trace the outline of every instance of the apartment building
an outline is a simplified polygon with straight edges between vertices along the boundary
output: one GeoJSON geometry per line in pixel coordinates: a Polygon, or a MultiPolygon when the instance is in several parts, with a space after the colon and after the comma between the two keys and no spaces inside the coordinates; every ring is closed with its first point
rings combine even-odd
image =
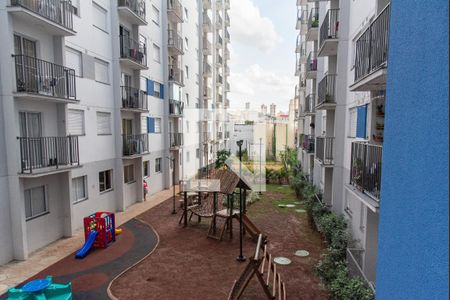
{"type": "Polygon", "coordinates": [[[324,203],[334,211],[346,217],[354,240],[347,251],[349,268],[354,274],[365,278],[371,286],[375,288],[376,274],[378,227],[379,223],[384,117],[390,13],[389,1],[382,0],[366,1],[306,1],[298,0],[297,4],[298,12],[297,24],[298,34],[296,48],[297,61],[296,74],[300,79],[296,89],[296,97],[299,102],[299,154],[304,174],[322,191],[324,203]]]}
{"type": "MultiPolygon", "coordinates": [[[[82,227],[82,218],[96,211],[123,211],[135,203],[143,200],[143,180],[147,181],[150,187],[150,195],[196,175],[202,166],[200,124],[203,89],[202,79],[205,72],[202,55],[204,38],[203,17],[208,1],[149,0],[85,1],[35,0],[2,0],[0,4],[0,35],[3,40],[0,50],[0,190],[3,196],[0,200],[0,264],[16,259],[25,259],[34,251],[60,238],[72,235],[82,227]]],[[[229,3],[223,0],[214,2],[215,13],[226,19],[229,3]]],[[[211,23],[211,31],[226,34],[229,19],[220,26],[211,23]]],[[[218,68],[225,78],[226,56],[218,68]]],[[[209,160],[214,161],[213,151],[209,160]]]]}

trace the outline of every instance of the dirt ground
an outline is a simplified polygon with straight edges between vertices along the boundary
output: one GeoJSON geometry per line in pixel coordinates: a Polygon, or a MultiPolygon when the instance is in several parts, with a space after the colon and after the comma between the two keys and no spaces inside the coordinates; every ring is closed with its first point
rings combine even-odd
{"type": "MultiPolygon", "coordinates": [[[[221,241],[206,238],[209,220],[205,220],[198,224],[195,217],[186,229],[177,224],[182,210],[176,215],[171,215],[171,199],[141,215],[139,219],[150,224],[159,234],[160,242],[156,249],[149,257],[114,281],[111,286],[111,293],[119,299],[226,299],[234,280],[238,278],[246,263],[237,262],[235,258],[239,253],[238,222],[234,221],[234,236],[231,241],[227,236],[221,241]]],[[[260,200],[248,207],[248,216],[269,238],[268,248],[273,257],[283,256],[292,260],[292,264],[278,267],[286,286],[288,299],[328,299],[328,294],[321,285],[318,277],[314,274],[313,269],[325,247],[320,235],[312,229],[308,223],[306,213],[296,212],[294,208],[278,208],[279,203],[294,203],[295,199],[293,193],[288,187],[271,186],[260,200]],[[295,257],[294,252],[301,249],[309,251],[310,257],[295,257]]],[[[241,299],[266,299],[256,278],[253,278],[241,299]]],[[[255,252],[255,243],[245,236],[244,241],[244,256],[249,257],[255,252]]],[[[295,208],[302,208],[300,204],[295,208]]]]}

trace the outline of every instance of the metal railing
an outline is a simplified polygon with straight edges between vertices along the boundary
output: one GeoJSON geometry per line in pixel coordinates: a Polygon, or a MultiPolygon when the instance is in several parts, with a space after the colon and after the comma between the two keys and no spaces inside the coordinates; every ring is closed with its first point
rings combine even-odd
{"type": "Polygon", "coordinates": [[[350,177],[350,183],[360,190],[362,192],[378,200],[380,199],[381,184],[382,150],[382,146],[371,144],[364,142],[352,142],[351,154],[350,177]]]}
{"type": "Polygon", "coordinates": [[[167,12],[175,14],[180,20],[183,20],[183,11],[181,2],[178,0],[167,0],[167,12]]]}
{"type": "Polygon", "coordinates": [[[317,54],[315,51],[311,51],[308,56],[306,66],[306,71],[308,72],[313,71],[317,71],[317,54]]]}
{"type": "Polygon", "coordinates": [[[304,135],[303,139],[302,144],[303,149],[309,153],[313,153],[314,151],[315,146],[315,142],[314,135],[304,135]]]}
{"type": "Polygon", "coordinates": [[[336,75],[334,74],[327,74],[329,75],[325,75],[323,79],[319,82],[318,87],[318,93],[317,106],[321,105],[325,103],[336,103],[335,90],[336,75]]]}
{"type": "Polygon", "coordinates": [[[319,8],[317,7],[315,7],[311,9],[308,20],[308,30],[312,28],[317,28],[319,24],[319,8]]]}
{"type": "Polygon", "coordinates": [[[128,86],[121,86],[122,104],[122,108],[127,109],[133,109],[148,110],[148,107],[147,94],[145,91],[135,88],[128,86]]]}
{"type": "Polygon", "coordinates": [[[223,38],[219,35],[217,35],[217,41],[216,39],[217,45],[217,47],[222,47],[223,45],[223,38]]]}
{"type": "Polygon", "coordinates": [[[171,99],[170,101],[169,99],[169,114],[173,116],[182,116],[184,111],[184,102],[176,100],[171,99]]]}
{"type": "Polygon", "coordinates": [[[21,169],[21,173],[32,173],[34,169],[48,168],[53,167],[57,169],[61,166],[79,165],[79,151],[78,136],[65,136],[63,137],[18,137],[20,147],[21,169]]]}
{"type": "Polygon", "coordinates": [[[175,65],[169,65],[169,81],[172,81],[181,85],[185,84],[184,83],[184,77],[183,70],[179,67],[175,65]]]}
{"type": "Polygon", "coordinates": [[[168,30],[168,47],[176,49],[178,52],[183,53],[183,39],[179,33],[177,31],[173,30],[168,30]]]}
{"type": "Polygon", "coordinates": [[[368,280],[363,271],[361,267],[362,263],[362,254],[363,256],[365,250],[360,248],[347,248],[346,253],[346,260],[347,266],[349,273],[352,277],[359,277],[366,281],[366,282],[371,289],[375,292],[375,287],[373,283],[368,280]]]}
{"type": "Polygon", "coordinates": [[[333,155],[334,137],[317,137],[316,140],[315,148],[315,152],[316,158],[324,164],[333,164],[333,155]]]}
{"type": "Polygon", "coordinates": [[[19,6],[27,9],[39,15],[68,29],[73,30],[73,19],[72,4],[70,0],[11,0],[11,6],[19,6]]]}
{"type": "Polygon", "coordinates": [[[216,22],[216,26],[219,28],[221,28],[223,24],[223,20],[221,16],[219,15],[217,15],[216,22]]]}
{"type": "Polygon", "coordinates": [[[54,97],[76,100],[76,83],[75,70],[30,56],[22,55],[13,55],[15,61],[16,83],[17,92],[23,92],[37,94],[54,97]]]}
{"type": "Polygon", "coordinates": [[[207,13],[205,12],[203,12],[203,25],[209,29],[212,27],[212,23],[211,19],[207,13]]]}
{"type": "Polygon", "coordinates": [[[223,84],[223,77],[219,74],[217,74],[216,79],[217,84],[218,83],[223,84]]]}
{"type": "Polygon", "coordinates": [[[206,52],[211,52],[212,48],[212,44],[208,39],[207,37],[203,37],[203,50],[206,52]]]}
{"type": "Polygon", "coordinates": [[[324,41],[328,39],[335,39],[338,37],[339,27],[339,9],[329,9],[324,19],[320,29],[320,42],[319,47],[323,46],[324,41]]]}
{"type": "Polygon", "coordinates": [[[230,26],[230,18],[228,12],[226,12],[225,15],[225,26],[228,26],[226,27],[230,26]]]}
{"type": "Polygon", "coordinates": [[[140,18],[144,20],[145,20],[146,16],[146,8],[145,1],[143,0],[119,0],[118,5],[118,7],[126,7],[128,8],[140,18]]]}
{"type": "Polygon", "coordinates": [[[355,82],[356,82],[373,72],[381,68],[386,66],[387,62],[389,38],[390,14],[390,5],[388,5],[375,19],[366,30],[358,39],[355,44],[355,82]]]}
{"type": "Polygon", "coordinates": [[[219,54],[217,54],[216,58],[217,58],[216,62],[219,64],[222,64],[223,63],[223,59],[221,55],[219,54]]]}
{"type": "Polygon", "coordinates": [[[145,153],[149,151],[148,134],[138,134],[136,135],[122,135],[123,145],[123,155],[126,156],[141,154],[145,153]]]}
{"type": "Polygon", "coordinates": [[[181,133],[170,133],[170,148],[179,147],[183,145],[183,134],[181,133]]]}
{"type": "Polygon", "coordinates": [[[211,76],[212,74],[212,66],[206,61],[204,61],[203,64],[203,75],[207,76],[211,76]]]}
{"type": "Polygon", "coordinates": [[[313,93],[306,96],[305,101],[304,111],[306,114],[310,114],[315,113],[315,102],[316,94],[313,93]]]}
{"type": "Polygon", "coordinates": [[[141,65],[147,66],[147,61],[146,44],[142,42],[134,40],[128,36],[120,35],[120,57],[122,58],[129,59],[141,65]]]}

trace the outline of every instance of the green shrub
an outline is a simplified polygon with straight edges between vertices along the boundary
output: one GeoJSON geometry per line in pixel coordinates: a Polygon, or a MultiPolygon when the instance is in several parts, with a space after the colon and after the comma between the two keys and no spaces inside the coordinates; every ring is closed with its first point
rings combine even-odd
{"type": "Polygon", "coordinates": [[[370,300],[374,299],[374,293],[361,278],[350,278],[347,268],[343,267],[339,267],[337,270],[336,275],[334,279],[329,285],[329,290],[333,297],[333,299],[340,300],[370,300]]]}

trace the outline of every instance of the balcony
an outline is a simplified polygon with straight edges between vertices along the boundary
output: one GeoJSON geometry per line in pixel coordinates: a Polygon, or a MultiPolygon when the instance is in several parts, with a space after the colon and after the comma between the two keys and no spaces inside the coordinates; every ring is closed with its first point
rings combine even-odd
{"type": "Polygon", "coordinates": [[[206,61],[204,61],[203,64],[203,76],[206,77],[211,77],[212,75],[212,66],[206,61]]]}
{"type": "Polygon", "coordinates": [[[203,7],[206,11],[206,9],[211,9],[212,7],[212,0],[203,0],[203,7]]]}
{"type": "Polygon", "coordinates": [[[336,105],[336,93],[335,95],[336,87],[335,89],[336,81],[336,75],[334,74],[328,74],[319,82],[318,87],[318,102],[316,108],[317,109],[334,109],[336,105]]]}
{"type": "Polygon", "coordinates": [[[310,13],[309,15],[307,28],[306,39],[308,41],[317,41],[318,37],[319,16],[319,8],[317,7],[313,7],[315,8],[312,8],[310,13]]]}
{"type": "Polygon", "coordinates": [[[306,61],[306,79],[315,79],[317,76],[317,53],[313,51],[311,51],[308,56],[307,60],[306,61]]]}
{"type": "Polygon", "coordinates": [[[211,141],[211,139],[212,141],[210,132],[203,132],[202,136],[203,138],[203,143],[207,143],[211,141]]]}
{"type": "Polygon", "coordinates": [[[319,47],[318,56],[332,56],[337,54],[338,43],[339,23],[339,9],[329,9],[325,17],[321,26],[320,31],[319,47]]]}
{"type": "Polygon", "coordinates": [[[209,87],[205,85],[203,87],[203,96],[204,98],[208,98],[208,99],[212,97],[212,89],[209,87]]]}
{"type": "Polygon", "coordinates": [[[128,110],[140,112],[148,112],[148,108],[147,93],[139,89],[127,86],[121,86],[122,106],[122,110],[128,110]]]}
{"type": "Polygon", "coordinates": [[[118,8],[119,16],[127,21],[131,24],[136,25],[147,25],[146,18],[146,8],[144,0],[118,0],[118,8]]]}
{"type": "Polygon", "coordinates": [[[63,137],[18,137],[20,149],[21,173],[24,174],[43,173],[69,168],[80,165],[79,158],[79,151],[78,136],[65,136],[63,137]]]}
{"type": "Polygon", "coordinates": [[[181,117],[183,116],[184,108],[184,102],[176,100],[171,99],[170,101],[169,99],[169,115],[172,117],[181,117]]]}
{"type": "Polygon", "coordinates": [[[230,92],[231,86],[230,88],[230,83],[226,81],[225,84],[225,90],[226,92],[230,92]]]}
{"type": "Polygon", "coordinates": [[[207,13],[205,12],[203,12],[203,32],[208,33],[208,32],[212,32],[212,23],[211,19],[207,13]]]}
{"type": "Polygon", "coordinates": [[[305,91],[306,89],[306,78],[305,73],[301,73],[300,78],[299,87],[299,91],[305,91]]]}
{"type": "Polygon", "coordinates": [[[230,103],[229,99],[225,99],[224,107],[225,109],[229,108],[230,104],[230,103]]]}
{"type": "Polygon", "coordinates": [[[8,12],[12,14],[20,23],[27,24],[30,26],[36,26],[41,27],[51,34],[61,36],[71,36],[77,34],[73,29],[73,17],[71,1],[57,0],[11,0],[11,5],[8,9],[8,12]]]}
{"type": "Polygon", "coordinates": [[[334,137],[318,137],[316,138],[315,151],[315,156],[317,160],[319,160],[322,165],[329,166],[333,164],[333,155],[334,137]]]}
{"type": "Polygon", "coordinates": [[[170,148],[173,149],[177,149],[182,146],[183,146],[183,134],[181,133],[171,133],[169,134],[170,138],[170,148]]]}
{"type": "Polygon", "coordinates": [[[216,0],[216,10],[222,10],[223,8],[223,0],[216,0]]]}
{"type": "Polygon", "coordinates": [[[228,10],[231,8],[230,1],[231,0],[224,0],[225,5],[225,9],[228,10]]]}
{"type": "Polygon", "coordinates": [[[123,156],[126,157],[135,157],[149,152],[148,134],[140,134],[136,135],[122,135],[123,147],[123,156]]]}
{"type": "Polygon", "coordinates": [[[225,75],[230,75],[230,68],[227,64],[225,67],[225,75]]]}
{"type": "Polygon", "coordinates": [[[221,84],[223,84],[223,76],[222,76],[219,74],[217,74],[216,77],[216,83],[221,84]]]}
{"type": "Polygon", "coordinates": [[[169,82],[172,82],[177,84],[181,86],[184,86],[184,77],[183,70],[179,67],[175,65],[169,65],[169,82]]]}
{"type": "Polygon", "coordinates": [[[216,41],[216,48],[222,48],[223,46],[223,39],[218,33],[216,41]]]}
{"type": "Polygon", "coordinates": [[[168,30],[168,49],[169,53],[171,56],[176,55],[182,55],[184,54],[183,43],[183,39],[179,33],[177,31],[173,30],[168,30]]]}
{"type": "Polygon", "coordinates": [[[216,63],[218,66],[219,67],[223,64],[223,60],[222,56],[218,53],[216,57],[216,63]]]}
{"type": "Polygon", "coordinates": [[[226,60],[230,60],[230,52],[227,47],[226,49],[225,47],[224,55],[226,60]]]}
{"type": "Polygon", "coordinates": [[[304,135],[302,143],[302,149],[308,153],[312,154],[314,153],[315,143],[314,135],[304,135]]]}
{"type": "Polygon", "coordinates": [[[16,79],[16,97],[59,102],[77,102],[76,97],[76,83],[75,70],[33,57],[22,55],[14,55],[16,79]]]}
{"type": "Polygon", "coordinates": [[[350,184],[357,188],[361,192],[368,195],[376,201],[380,201],[381,181],[382,159],[382,146],[371,144],[364,142],[352,142],[351,154],[350,177],[350,184]]]}
{"type": "Polygon", "coordinates": [[[230,43],[231,39],[230,33],[229,33],[228,29],[225,29],[225,39],[226,43],[230,43]]]}
{"type": "Polygon", "coordinates": [[[203,37],[203,54],[206,55],[211,55],[212,53],[212,43],[207,39],[209,38],[203,37]]]}
{"type": "Polygon", "coordinates": [[[223,17],[222,19],[221,15],[217,14],[216,23],[216,28],[221,29],[222,29],[223,25],[223,17]]]}
{"type": "Polygon", "coordinates": [[[120,38],[120,61],[123,65],[136,70],[143,70],[148,69],[147,65],[146,44],[135,40],[130,38],[129,36],[125,36],[121,35],[120,38]]]}
{"type": "Polygon", "coordinates": [[[167,3],[167,12],[169,21],[175,23],[182,23],[183,21],[183,8],[181,2],[178,0],[168,0],[167,3]]]}
{"type": "Polygon", "coordinates": [[[390,10],[390,5],[388,5],[375,19],[366,30],[358,39],[355,44],[355,73],[354,84],[350,86],[350,91],[361,91],[386,90],[387,64],[388,47],[389,42],[390,10]]]}
{"type": "Polygon", "coordinates": [[[305,35],[307,32],[308,26],[308,13],[307,9],[298,9],[297,12],[297,18],[296,29],[299,30],[301,35],[305,35]]]}
{"type": "Polygon", "coordinates": [[[315,110],[316,94],[312,93],[313,94],[309,94],[305,99],[305,103],[304,110],[305,115],[313,115],[315,114],[315,110]]]}
{"type": "Polygon", "coordinates": [[[230,27],[231,24],[229,14],[227,11],[225,14],[225,25],[226,27],[230,27]]]}

